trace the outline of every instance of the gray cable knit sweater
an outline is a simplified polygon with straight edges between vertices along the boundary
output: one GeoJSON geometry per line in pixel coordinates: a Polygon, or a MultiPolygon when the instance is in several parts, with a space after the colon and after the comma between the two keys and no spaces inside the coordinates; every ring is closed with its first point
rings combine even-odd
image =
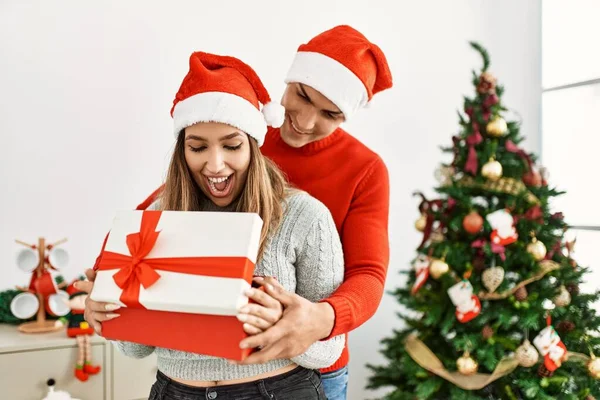
{"type": "MultiPolygon", "coordinates": [[[[333,220],[328,209],[320,202],[304,192],[294,191],[287,198],[285,204],[285,213],[279,228],[266,247],[262,260],[256,264],[255,275],[276,277],[286,290],[296,293],[311,301],[316,302],[329,296],[342,283],[344,272],[344,264],[341,243],[333,220]]],[[[156,351],[158,362],[158,369],[168,376],[186,380],[218,381],[247,378],[279,369],[294,363],[312,369],[324,368],[330,366],[339,358],[345,344],[344,336],[340,335],[314,344],[303,354],[290,360],[286,359],[276,360],[264,364],[252,365],[232,365],[225,359],[126,342],[114,342],[119,350],[125,355],[136,358],[143,358],[156,351]]],[[[155,202],[148,209],[159,209],[159,205],[155,202]]]]}

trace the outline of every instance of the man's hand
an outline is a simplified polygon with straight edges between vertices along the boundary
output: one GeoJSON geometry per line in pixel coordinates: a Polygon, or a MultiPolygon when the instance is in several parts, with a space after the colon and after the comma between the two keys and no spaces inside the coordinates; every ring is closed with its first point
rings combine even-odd
{"type": "Polygon", "coordinates": [[[270,296],[281,302],[284,308],[283,317],[274,325],[264,332],[244,339],[240,344],[240,348],[260,348],[261,350],[254,353],[239,364],[252,364],[263,363],[277,359],[288,359],[302,354],[314,343],[328,336],[333,328],[335,317],[333,308],[327,303],[313,303],[294,293],[287,292],[275,279],[266,277],[262,283],[270,296]]]}

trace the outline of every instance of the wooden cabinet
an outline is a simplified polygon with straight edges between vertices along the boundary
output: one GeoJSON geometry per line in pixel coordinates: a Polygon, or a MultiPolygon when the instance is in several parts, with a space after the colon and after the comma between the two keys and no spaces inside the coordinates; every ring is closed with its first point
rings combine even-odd
{"type": "Polygon", "coordinates": [[[155,355],[139,360],[125,357],[109,342],[98,336],[94,336],[92,342],[92,351],[93,363],[101,366],[102,370],[99,374],[91,376],[87,382],[81,382],[74,377],[74,369],[77,356],[77,345],[74,339],[67,337],[64,331],[45,334],[25,334],[20,332],[13,326],[0,324],[0,398],[15,400],[42,400],[47,392],[47,380],[51,378],[56,381],[56,389],[68,391],[74,398],[82,400],[130,400],[147,399],[151,386],[155,380],[156,370],[156,359],[155,355]]]}

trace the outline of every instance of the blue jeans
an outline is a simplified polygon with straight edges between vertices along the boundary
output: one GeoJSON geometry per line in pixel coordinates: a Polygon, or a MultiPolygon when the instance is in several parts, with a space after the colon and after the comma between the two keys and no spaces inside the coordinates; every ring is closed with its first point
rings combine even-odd
{"type": "Polygon", "coordinates": [[[346,400],[347,395],[348,379],[348,368],[347,366],[340,369],[326,373],[322,374],[321,377],[325,394],[328,400],[346,400]]]}

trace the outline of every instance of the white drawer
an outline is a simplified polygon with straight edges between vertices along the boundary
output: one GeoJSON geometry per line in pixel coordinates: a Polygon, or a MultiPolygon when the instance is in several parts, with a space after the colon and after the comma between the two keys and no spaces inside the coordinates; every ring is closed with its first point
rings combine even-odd
{"type": "MultiPolygon", "coordinates": [[[[105,400],[105,373],[103,369],[99,374],[91,376],[87,382],[81,382],[75,378],[74,371],[77,355],[77,347],[70,347],[66,348],[51,348],[0,354],[0,390],[2,399],[19,400],[39,400],[44,398],[47,392],[46,382],[50,378],[56,379],[56,390],[64,390],[70,393],[73,397],[83,400],[105,400]]],[[[92,346],[93,365],[104,365],[104,347],[101,343],[92,346]]]]}
{"type": "Polygon", "coordinates": [[[157,364],[156,356],[154,353],[143,359],[136,359],[125,356],[118,351],[114,345],[110,344],[106,347],[112,351],[112,376],[113,382],[112,386],[113,390],[112,397],[113,400],[130,400],[147,399],[152,386],[156,380],[157,364]]]}

